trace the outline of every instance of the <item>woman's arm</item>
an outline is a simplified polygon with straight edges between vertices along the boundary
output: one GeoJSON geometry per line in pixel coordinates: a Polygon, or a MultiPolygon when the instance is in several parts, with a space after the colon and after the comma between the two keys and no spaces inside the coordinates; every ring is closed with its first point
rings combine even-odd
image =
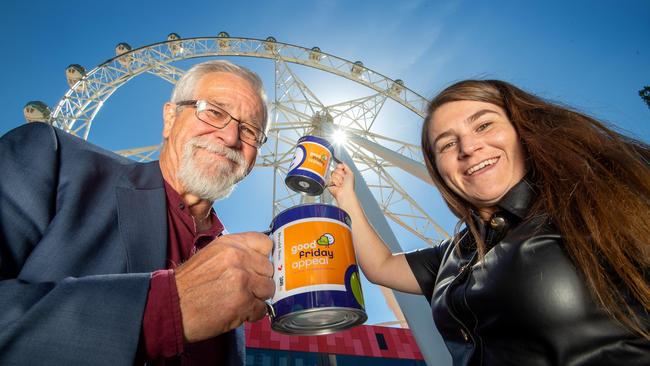
{"type": "Polygon", "coordinates": [[[352,231],[353,243],[359,265],[367,278],[372,282],[396,290],[416,294],[422,294],[420,287],[405,257],[404,253],[392,254],[387,246],[369,223],[354,191],[354,175],[347,165],[340,163],[332,173],[328,189],[337,202],[339,207],[348,213],[352,221],[352,231]]]}

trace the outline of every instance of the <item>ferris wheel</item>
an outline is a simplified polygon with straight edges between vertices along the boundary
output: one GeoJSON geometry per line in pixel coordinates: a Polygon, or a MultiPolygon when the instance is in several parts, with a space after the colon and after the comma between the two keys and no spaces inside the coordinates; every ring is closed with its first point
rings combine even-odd
{"type": "MultiPolygon", "coordinates": [[[[255,166],[273,168],[273,217],[285,209],[307,201],[327,201],[332,199],[327,194],[317,197],[301,195],[291,190],[284,184],[297,140],[303,136],[313,134],[334,138],[342,135],[346,137],[337,150],[338,158],[348,163],[356,174],[356,189],[368,218],[393,251],[401,250],[398,241],[385,222],[387,218],[431,246],[449,236],[409,193],[395,176],[396,172],[407,173],[427,183],[432,184],[423,162],[419,144],[401,140],[377,127],[376,122],[386,102],[392,101],[421,120],[426,114],[427,100],[410,89],[399,79],[393,80],[368,68],[360,61],[352,62],[321,51],[318,47],[307,48],[280,42],[274,38],[258,39],[231,37],[224,31],[213,37],[191,38],[184,39],[175,33],[169,34],[166,41],[134,49],[127,43],[119,43],[115,49],[115,57],[87,72],[81,65],[72,64],[65,71],[70,88],[52,111],[41,102],[29,102],[23,111],[28,121],[45,120],[57,127],[87,140],[94,119],[104,104],[118,88],[137,76],[145,73],[152,74],[173,84],[183,75],[184,70],[172,64],[189,58],[239,56],[267,59],[274,64],[275,78],[271,96],[268,141],[260,150],[255,166]],[[318,93],[303,80],[299,69],[305,67],[346,79],[363,88],[365,95],[331,103],[324,103],[318,93]]],[[[137,146],[116,152],[141,162],[156,159],[160,145],[150,146],[137,146]]],[[[408,321],[419,343],[422,337],[415,321],[408,321]]],[[[398,300],[408,320],[410,311],[398,294],[398,300]]],[[[420,129],[417,124],[410,129],[420,129]]],[[[426,317],[430,320],[430,314],[427,310],[426,317]]]]}
{"type": "MultiPolygon", "coordinates": [[[[270,36],[265,40],[231,37],[224,31],[216,37],[182,39],[175,33],[170,34],[167,41],[133,49],[126,43],[117,44],[115,51],[117,56],[86,73],[82,66],[74,64],[67,67],[66,76],[70,87],[51,114],[42,102],[31,102],[24,108],[27,120],[35,119],[34,112],[41,112],[53,125],[87,140],[93,120],[108,98],[121,86],[140,74],[150,73],[174,84],[185,72],[171,64],[177,61],[190,58],[217,56],[246,56],[272,60],[275,65],[274,96],[270,106],[271,119],[268,134],[269,140],[262,148],[255,165],[274,169],[273,215],[306,200],[327,200],[327,197],[310,198],[290,190],[283,184],[297,139],[310,133],[345,135],[345,149],[367,182],[385,216],[430,245],[447,238],[447,234],[400,184],[391,172],[395,167],[431,184],[418,144],[398,140],[372,128],[385,103],[389,98],[421,117],[426,114],[427,100],[411,90],[400,80],[392,80],[364,66],[361,61],[352,62],[323,52],[317,47],[307,48],[279,42],[270,36]],[[367,87],[371,93],[363,97],[327,105],[309,87],[292,68],[293,63],[330,73],[367,87]]],[[[118,151],[122,155],[141,161],[153,160],[160,148],[156,146],[140,146],[118,151]]]]}

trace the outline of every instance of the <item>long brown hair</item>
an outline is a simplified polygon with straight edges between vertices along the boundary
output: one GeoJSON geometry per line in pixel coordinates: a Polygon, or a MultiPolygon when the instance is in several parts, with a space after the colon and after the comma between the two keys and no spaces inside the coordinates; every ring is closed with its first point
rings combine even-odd
{"type": "Polygon", "coordinates": [[[609,314],[633,331],[646,339],[650,339],[647,322],[650,305],[650,286],[647,280],[650,260],[650,146],[618,133],[593,118],[556,104],[545,101],[506,82],[495,80],[465,80],[457,83],[445,89],[430,102],[421,137],[424,157],[428,171],[450,209],[470,230],[476,239],[481,257],[486,251],[470,216],[473,207],[445,185],[435,165],[435,151],[429,138],[431,119],[436,109],[447,102],[467,100],[491,103],[504,109],[514,127],[527,154],[528,178],[536,188],[538,195],[531,209],[530,216],[546,215],[561,233],[564,247],[575,265],[583,275],[593,295],[609,314]],[[636,313],[633,308],[640,305],[642,313],[636,313]]]}

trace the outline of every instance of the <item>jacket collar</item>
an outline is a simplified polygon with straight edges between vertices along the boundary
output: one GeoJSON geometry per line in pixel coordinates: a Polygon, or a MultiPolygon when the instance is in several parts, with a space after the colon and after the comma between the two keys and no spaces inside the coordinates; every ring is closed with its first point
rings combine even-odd
{"type": "Polygon", "coordinates": [[[163,178],[157,161],[152,162],[129,164],[120,184],[116,188],[116,194],[120,235],[125,246],[128,272],[148,272],[164,268],[167,252],[168,229],[167,224],[167,212],[163,178]]]}
{"type": "Polygon", "coordinates": [[[150,161],[152,162],[128,164],[122,177],[121,184],[119,185],[130,188],[141,190],[164,188],[164,183],[159,163],[158,161],[150,161]]]}
{"type": "MultiPolygon", "coordinates": [[[[493,216],[505,211],[508,215],[513,215],[520,220],[523,220],[529,212],[532,203],[536,196],[535,190],[526,177],[512,187],[497,204],[500,209],[493,216]]],[[[472,218],[479,226],[483,221],[476,210],[472,210],[471,213],[472,218]]]]}
{"type": "MultiPolygon", "coordinates": [[[[503,237],[513,225],[525,219],[536,196],[536,193],[531,183],[525,178],[512,187],[496,205],[500,208],[491,217],[487,223],[483,221],[477,211],[471,210],[471,218],[475,224],[480,235],[483,239],[488,247],[501,240],[503,237]]],[[[474,241],[470,236],[466,236],[467,247],[473,248],[474,241]]]]}
{"type": "Polygon", "coordinates": [[[529,211],[532,203],[536,196],[536,193],[531,183],[525,178],[524,178],[509,190],[503,198],[498,202],[497,206],[502,209],[516,216],[520,219],[524,219],[529,211]]]}

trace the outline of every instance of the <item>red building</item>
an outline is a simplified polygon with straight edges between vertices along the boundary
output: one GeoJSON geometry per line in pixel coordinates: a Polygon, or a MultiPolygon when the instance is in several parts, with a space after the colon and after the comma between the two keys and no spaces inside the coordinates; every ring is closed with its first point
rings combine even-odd
{"type": "Polygon", "coordinates": [[[348,330],[328,335],[316,336],[292,336],[281,334],[271,330],[269,318],[265,318],[255,323],[246,323],[246,331],[247,365],[256,366],[361,366],[370,365],[374,366],[395,365],[426,365],[414,338],[409,329],[383,327],[377,326],[358,326],[348,330]]]}

